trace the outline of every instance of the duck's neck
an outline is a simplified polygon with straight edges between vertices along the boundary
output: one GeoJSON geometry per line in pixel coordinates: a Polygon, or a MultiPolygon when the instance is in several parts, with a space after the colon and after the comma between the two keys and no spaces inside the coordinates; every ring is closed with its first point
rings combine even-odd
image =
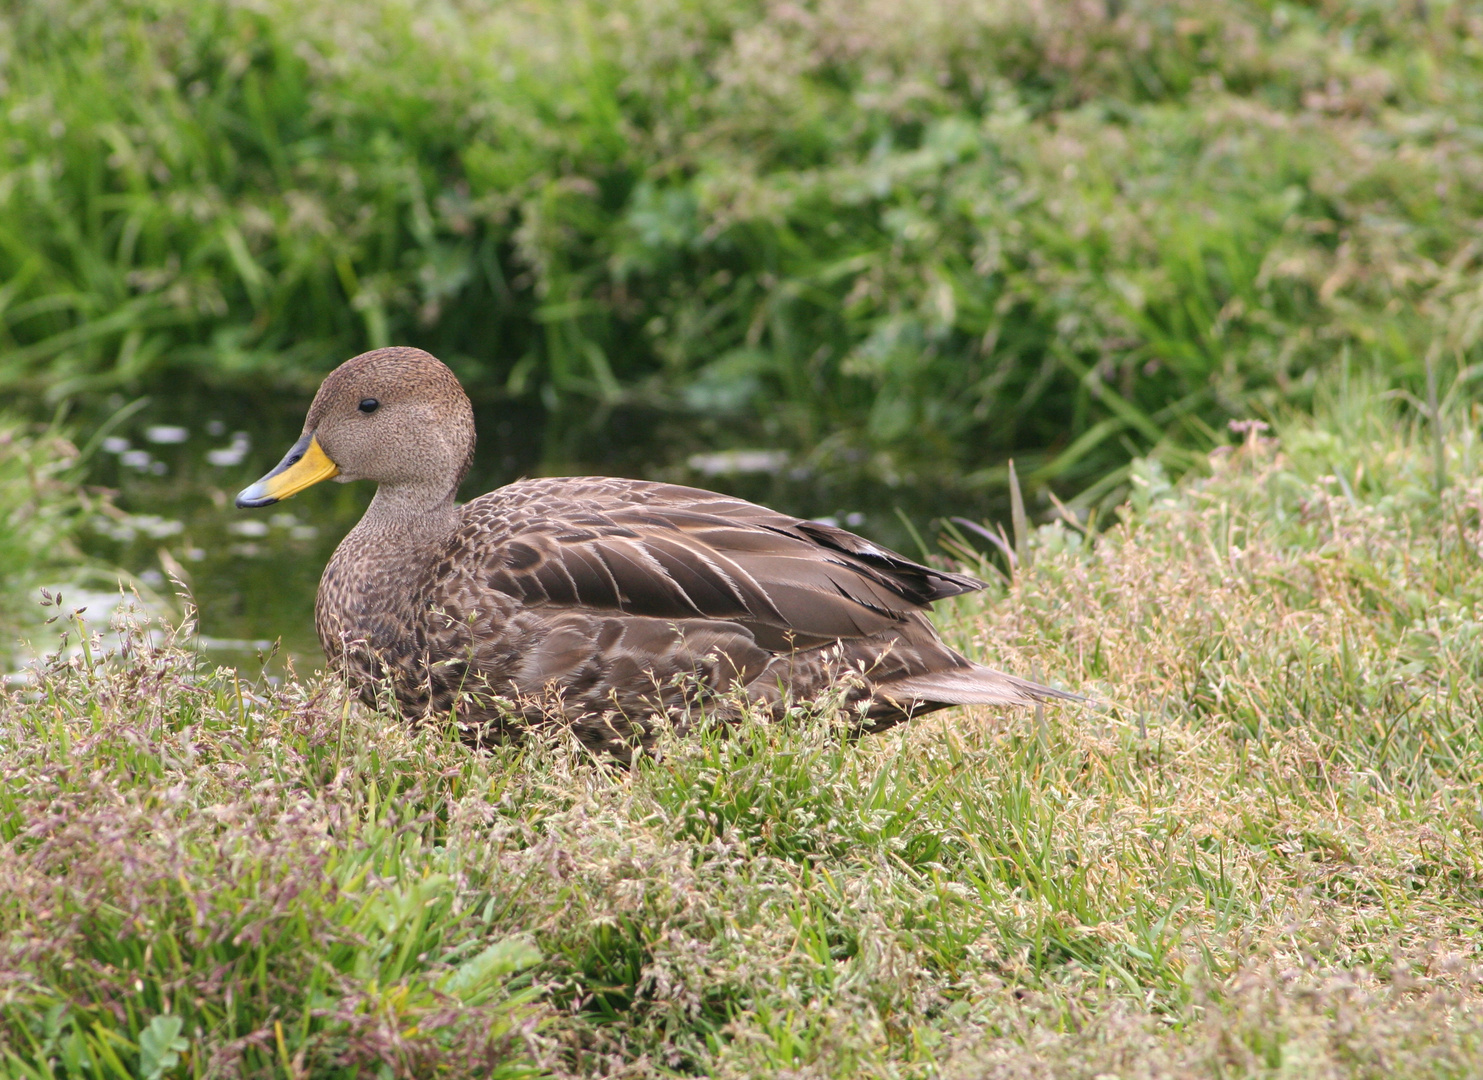
{"type": "Polygon", "coordinates": [[[412,631],[410,621],[417,594],[459,520],[453,492],[427,486],[382,484],[359,523],[341,542],[324,573],[317,605],[322,637],[329,626],[338,627],[345,640],[364,640],[376,648],[391,648],[398,643],[394,639],[412,631]]]}
{"type": "Polygon", "coordinates": [[[457,516],[453,491],[442,492],[436,487],[421,485],[395,485],[381,484],[362,518],[346,539],[357,538],[358,546],[367,553],[383,551],[398,562],[412,562],[432,557],[456,528],[457,516]]]}

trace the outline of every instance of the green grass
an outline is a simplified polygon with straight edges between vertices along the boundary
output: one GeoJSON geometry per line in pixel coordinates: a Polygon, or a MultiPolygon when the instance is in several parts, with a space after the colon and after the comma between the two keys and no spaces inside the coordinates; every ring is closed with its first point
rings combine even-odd
{"type": "Polygon", "coordinates": [[[49,0],[9,6],[0,16],[0,172],[0,386],[52,395],[172,387],[182,376],[226,387],[307,386],[352,352],[387,343],[424,345],[449,361],[480,401],[527,426],[548,468],[593,461],[677,468],[691,450],[763,445],[793,451],[796,467],[962,493],[1003,490],[1010,453],[1032,485],[1076,493],[1110,475],[1115,504],[1131,457],[1154,455],[1178,472],[1197,461],[1226,419],[1309,398],[1314,372],[1346,352],[1415,391],[1429,348],[1449,371],[1479,361],[1476,307],[1483,29],[1471,4],[1156,0],[1035,6],[955,0],[784,5],[714,0],[468,4],[49,0]]]}
{"type": "Polygon", "coordinates": [[[411,731],[311,677],[270,687],[200,663],[158,630],[137,632],[125,657],[60,661],[0,705],[0,1066],[16,1076],[375,1075],[993,1076],[1464,1077],[1483,1067],[1483,755],[1482,706],[1483,476],[1477,410],[1458,389],[1431,425],[1417,406],[1361,380],[1319,387],[1318,420],[1295,415],[1212,455],[1201,475],[1171,486],[1157,463],[1139,462],[1122,522],[1092,538],[1063,523],[1023,537],[1030,561],[984,596],[962,599],[941,614],[947,635],[987,661],[1096,695],[1096,705],[1033,712],[955,711],[853,743],[826,714],[669,743],[629,772],[589,760],[559,738],[477,755],[437,730],[411,731]]]}

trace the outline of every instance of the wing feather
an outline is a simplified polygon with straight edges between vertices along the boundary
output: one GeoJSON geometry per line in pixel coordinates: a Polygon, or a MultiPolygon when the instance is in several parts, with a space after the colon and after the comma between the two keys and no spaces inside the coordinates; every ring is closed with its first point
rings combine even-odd
{"type": "Polygon", "coordinates": [[[908,618],[937,599],[984,587],[974,579],[924,566],[840,528],[791,517],[723,495],[670,485],[599,478],[521,481],[467,504],[463,545],[478,549],[484,585],[532,604],[678,619],[708,618],[738,622],[753,630],[764,649],[806,648],[832,640],[868,637],[908,618]]]}

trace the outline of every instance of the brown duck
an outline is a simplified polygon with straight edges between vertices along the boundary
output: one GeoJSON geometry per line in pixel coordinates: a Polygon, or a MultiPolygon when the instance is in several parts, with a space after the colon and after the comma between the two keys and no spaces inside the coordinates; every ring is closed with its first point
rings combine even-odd
{"type": "Polygon", "coordinates": [[[302,435],[279,465],[236,497],[239,508],[269,506],[322,480],[374,480],[378,489],[364,516],[338,547],[321,579],[316,606],[317,632],[328,659],[371,703],[389,689],[406,717],[452,718],[474,739],[516,735],[526,724],[565,720],[588,745],[618,751],[650,737],[660,722],[685,726],[695,714],[734,716],[742,699],[772,713],[835,691],[865,730],[879,730],[924,712],[960,704],[1025,704],[1072,696],[971,662],[943,644],[924,613],[933,601],[984,587],[978,580],[918,564],[846,531],[712,492],[668,484],[600,477],[526,479],[458,505],[454,495],[471,464],[476,437],[470,402],[452,372],[433,356],[413,348],[386,348],[356,356],[327,376],[309,410],[302,435]]]}

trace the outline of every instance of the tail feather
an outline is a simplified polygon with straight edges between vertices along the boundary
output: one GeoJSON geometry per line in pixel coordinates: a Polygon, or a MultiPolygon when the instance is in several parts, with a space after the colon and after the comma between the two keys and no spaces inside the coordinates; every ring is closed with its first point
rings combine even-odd
{"type": "Polygon", "coordinates": [[[945,705],[989,704],[996,705],[1030,705],[1051,700],[1086,701],[1085,697],[1056,689],[1000,672],[978,664],[931,672],[880,684],[876,689],[876,695],[909,707],[930,703],[945,705]]]}

